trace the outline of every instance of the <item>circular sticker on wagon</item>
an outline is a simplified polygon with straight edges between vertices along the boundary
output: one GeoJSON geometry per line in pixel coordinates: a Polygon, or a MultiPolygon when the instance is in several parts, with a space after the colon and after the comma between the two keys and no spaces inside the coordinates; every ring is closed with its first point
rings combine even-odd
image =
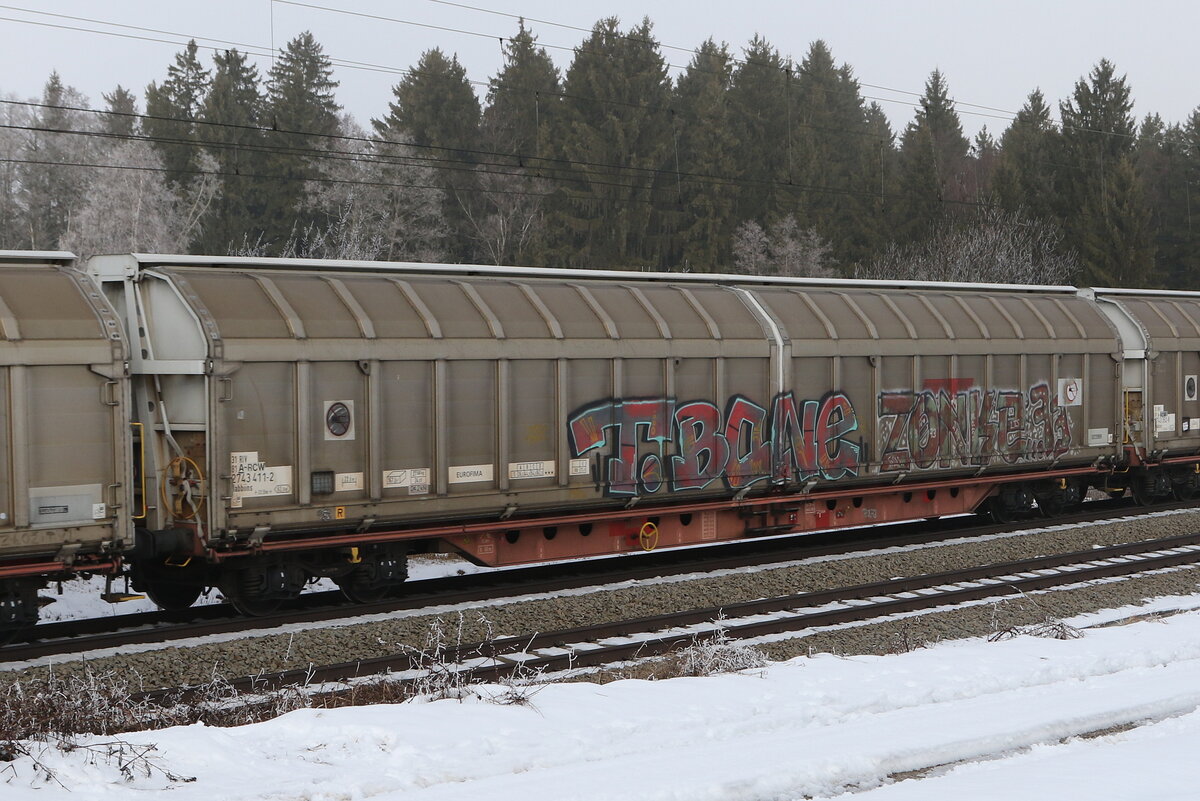
{"type": "Polygon", "coordinates": [[[1058,381],[1058,392],[1057,403],[1061,406],[1078,406],[1082,405],[1082,382],[1080,378],[1060,378],[1058,381]]]}
{"type": "Polygon", "coordinates": [[[354,400],[339,400],[337,401],[325,401],[323,410],[325,429],[325,440],[355,440],[354,413],[354,400]]]}

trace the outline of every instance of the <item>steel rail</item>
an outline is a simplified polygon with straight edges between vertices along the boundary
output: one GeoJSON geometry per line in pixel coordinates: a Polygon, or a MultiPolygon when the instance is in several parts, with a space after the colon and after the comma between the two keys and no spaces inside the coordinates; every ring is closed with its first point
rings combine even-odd
{"type": "MultiPolygon", "coordinates": [[[[446,648],[432,654],[403,653],[312,668],[248,677],[231,683],[241,691],[262,691],[289,685],[333,683],[389,672],[421,671],[433,663],[453,672],[460,664],[473,680],[493,681],[520,671],[532,673],[602,665],[665,653],[698,640],[698,631],[654,633],[667,629],[711,623],[710,631],[741,639],[885,617],[899,613],[926,610],[989,598],[1003,598],[1043,589],[1200,563],[1200,532],[1161,539],[1015,561],[813,592],[548,632],[541,632],[446,648]],[[771,619],[746,622],[728,619],[729,614],[743,616],[770,615],[771,619]],[[867,601],[824,610],[800,611],[829,603],[867,601]],[[603,643],[615,638],[622,642],[603,643]]],[[[178,698],[179,688],[148,696],[178,698]]]]}

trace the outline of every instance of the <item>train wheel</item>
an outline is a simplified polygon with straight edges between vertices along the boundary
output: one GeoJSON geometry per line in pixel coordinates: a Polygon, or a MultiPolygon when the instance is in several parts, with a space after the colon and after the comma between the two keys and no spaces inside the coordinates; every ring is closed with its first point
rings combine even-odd
{"type": "Polygon", "coordinates": [[[221,585],[222,592],[238,612],[247,616],[263,616],[277,611],[284,603],[298,598],[306,580],[306,575],[297,565],[289,563],[263,563],[238,569],[227,575],[221,585]]]}
{"type": "Polygon", "coordinates": [[[988,500],[986,510],[993,521],[997,523],[1011,523],[1026,516],[1033,502],[1033,494],[1022,484],[1004,486],[999,493],[988,500]]]}
{"type": "Polygon", "coordinates": [[[372,604],[381,601],[394,591],[394,586],[386,584],[374,584],[357,581],[354,576],[348,576],[337,581],[338,586],[349,601],[358,604],[372,604]]]}
{"type": "Polygon", "coordinates": [[[356,549],[353,553],[354,558],[360,560],[356,568],[335,580],[345,596],[352,602],[363,604],[375,603],[394,593],[402,584],[407,577],[407,556],[403,551],[389,550],[369,551],[363,555],[356,549]]]}
{"type": "Polygon", "coordinates": [[[19,579],[0,581],[0,644],[5,644],[22,631],[37,624],[39,605],[37,591],[42,584],[19,579]]]}
{"type": "Polygon", "coordinates": [[[241,614],[248,617],[259,617],[268,615],[278,611],[288,598],[273,596],[232,595],[227,597],[233,607],[241,614]]]}
{"type": "Polygon", "coordinates": [[[1193,500],[1200,496],[1200,473],[1191,471],[1172,475],[1172,496],[1177,500],[1184,501],[1193,500]]]}
{"type": "Polygon", "coordinates": [[[1146,506],[1151,505],[1160,500],[1170,496],[1172,492],[1168,474],[1162,470],[1149,470],[1133,478],[1130,489],[1137,505],[1146,506]]]}
{"type": "Polygon", "coordinates": [[[153,602],[162,609],[168,611],[182,611],[191,607],[199,597],[203,590],[201,586],[164,581],[144,581],[143,590],[149,598],[153,602]]]}

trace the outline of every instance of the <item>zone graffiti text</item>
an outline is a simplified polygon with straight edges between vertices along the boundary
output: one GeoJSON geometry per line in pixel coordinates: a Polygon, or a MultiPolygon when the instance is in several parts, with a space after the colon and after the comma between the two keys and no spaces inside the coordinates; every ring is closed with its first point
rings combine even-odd
{"type": "Polygon", "coordinates": [[[1072,443],[1070,420],[1065,408],[1060,406],[1046,382],[1033,384],[1027,391],[999,389],[984,390],[976,386],[947,388],[930,386],[920,391],[906,390],[880,392],[878,398],[880,472],[933,469],[964,465],[984,465],[997,460],[1013,464],[1053,458],[1069,451],[1072,443]]]}
{"type": "Polygon", "coordinates": [[[702,400],[679,402],[672,398],[605,399],[584,406],[569,416],[568,435],[574,458],[606,453],[603,476],[606,493],[613,496],[634,496],[702,489],[719,480],[735,491],[766,480],[783,483],[818,478],[830,480],[857,475],[866,456],[866,445],[853,435],[860,429],[854,407],[844,393],[833,392],[818,400],[797,400],[791,391],[774,397],[770,410],[739,394],[729,398],[724,414],[713,402],[702,400]]]}

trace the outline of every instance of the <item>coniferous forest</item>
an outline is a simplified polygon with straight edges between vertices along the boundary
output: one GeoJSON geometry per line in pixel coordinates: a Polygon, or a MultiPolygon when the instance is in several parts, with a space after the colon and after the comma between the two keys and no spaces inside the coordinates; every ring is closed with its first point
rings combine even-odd
{"type": "Polygon", "coordinates": [[[289,42],[265,74],[237,49],[211,53],[190,43],[140,92],[119,85],[94,104],[53,73],[36,100],[7,97],[0,105],[0,248],[68,249],[80,254],[131,251],[460,262],[587,268],[1200,288],[1200,215],[1193,232],[1191,186],[1200,187],[1200,109],[1183,122],[1132,117],[1133,91],[1116,65],[1101,59],[1080,77],[1069,97],[1049,99],[1035,88],[1004,130],[967,139],[952,97],[952,76],[931,72],[909,123],[894,131],[879,104],[865,100],[853,70],[818,40],[797,63],[761,37],[738,48],[708,40],[695,50],[686,69],[673,77],[648,19],[629,28],[604,18],[579,45],[564,73],[522,24],[503,44],[506,59],[484,88],[475,86],[455,57],[435,48],[420,55],[370,121],[356,121],[339,107],[334,70],[320,43],[308,32],[289,42]]]}

